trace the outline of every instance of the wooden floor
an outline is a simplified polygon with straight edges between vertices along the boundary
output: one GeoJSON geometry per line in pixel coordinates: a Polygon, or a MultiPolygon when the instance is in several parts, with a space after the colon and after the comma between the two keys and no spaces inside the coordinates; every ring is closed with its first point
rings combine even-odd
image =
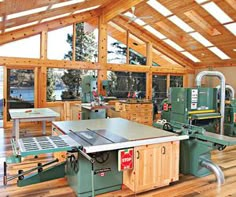
{"type": "MultiPolygon", "coordinates": [[[[212,160],[222,168],[225,175],[226,183],[220,187],[217,186],[214,174],[203,178],[196,178],[192,176],[180,176],[180,180],[166,187],[140,194],[134,194],[129,189],[124,186],[123,190],[101,195],[99,197],[129,197],[133,196],[142,197],[156,197],[179,196],[190,197],[194,196],[207,197],[213,197],[217,196],[221,197],[228,196],[236,196],[236,147],[228,147],[222,152],[217,151],[212,154],[212,160]]],[[[23,196],[36,197],[56,196],[71,197],[76,196],[72,189],[69,187],[65,178],[46,182],[21,188],[16,186],[16,181],[11,181],[7,186],[3,186],[2,178],[3,176],[3,164],[5,157],[11,155],[11,150],[10,139],[11,133],[10,129],[0,129],[0,197],[6,196],[19,197],[23,196]]],[[[17,173],[19,168],[26,170],[32,167],[35,167],[39,161],[43,163],[52,160],[51,155],[41,155],[37,160],[33,158],[27,158],[23,163],[17,164],[12,164],[8,166],[8,174],[12,175],[17,173]]],[[[27,128],[21,133],[21,137],[36,136],[43,135],[36,128],[27,128]]],[[[50,128],[48,128],[47,134],[50,135],[50,128]]]]}

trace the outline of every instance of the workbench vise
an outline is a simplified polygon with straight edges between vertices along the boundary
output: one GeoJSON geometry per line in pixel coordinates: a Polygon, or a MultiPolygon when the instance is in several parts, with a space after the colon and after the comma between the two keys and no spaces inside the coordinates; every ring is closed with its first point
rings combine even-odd
{"type": "Polygon", "coordinates": [[[216,150],[223,151],[227,146],[231,146],[236,144],[236,140],[235,138],[217,134],[211,132],[207,132],[204,128],[192,125],[180,123],[174,121],[170,122],[164,121],[159,121],[158,123],[154,123],[153,126],[172,132],[177,133],[180,135],[188,135],[189,139],[181,141],[180,146],[180,172],[184,174],[191,174],[198,177],[208,176],[212,171],[216,175],[218,184],[224,183],[224,175],[222,171],[218,165],[212,162],[211,157],[211,151],[216,150]]]}

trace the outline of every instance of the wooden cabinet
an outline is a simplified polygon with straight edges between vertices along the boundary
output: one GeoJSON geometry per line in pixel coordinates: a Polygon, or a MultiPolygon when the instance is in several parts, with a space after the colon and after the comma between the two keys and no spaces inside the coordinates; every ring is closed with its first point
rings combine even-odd
{"type": "Polygon", "coordinates": [[[133,170],[124,171],[123,178],[123,183],[132,190],[137,193],[153,189],[164,186],[169,185],[170,182],[177,181],[179,177],[179,140],[174,142],[169,142],[158,144],[142,146],[134,148],[134,166],[133,170]]]}

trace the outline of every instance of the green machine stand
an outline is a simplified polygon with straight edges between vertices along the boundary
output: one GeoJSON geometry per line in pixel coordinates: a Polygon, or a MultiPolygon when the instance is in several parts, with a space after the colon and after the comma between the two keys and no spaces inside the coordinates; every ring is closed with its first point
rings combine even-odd
{"type": "Polygon", "coordinates": [[[118,171],[118,158],[117,151],[108,151],[110,152],[105,152],[93,154],[89,154],[94,163],[90,161],[80,153],[74,153],[70,155],[67,161],[66,170],[66,176],[69,184],[73,189],[79,197],[85,197],[92,196],[93,187],[94,189],[95,195],[121,189],[122,182],[123,176],[122,172],[118,171]]]}
{"type": "Polygon", "coordinates": [[[236,124],[236,100],[231,100],[227,103],[226,103],[225,107],[225,111],[224,128],[224,135],[231,136],[236,136],[236,127],[235,122],[236,124]]]}

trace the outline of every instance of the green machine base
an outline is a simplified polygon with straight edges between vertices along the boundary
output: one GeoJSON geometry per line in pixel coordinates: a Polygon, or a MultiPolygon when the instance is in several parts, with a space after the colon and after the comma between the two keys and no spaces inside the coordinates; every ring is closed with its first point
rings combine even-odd
{"type": "Polygon", "coordinates": [[[50,167],[47,169],[38,172],[23,178],[22,180],[20,176],[18,180],[17,183],[17,184],[20,188],[21,187],[25,186],[39,183],[55,179],[62,178],[65,176],[65,162],[64,162],[57,165],[50,167]]]}
{"type": "Polygon", "coordinates": [[[95,163],[93,165],[85,158],[79,153],[73,153],[74,156],[70,157],[67,161],[66,170],[66,176],[69,184],[73,189],[79,197],[85,197],[92,196],[92,185],[94,185],[94,191],[95,195],[121,189],[122,181],[123,175],[122,177],[122,172],[118,172],[118,158],[117,151],[108,151],[110,152],[105,152],[93,154],[90,154],[91,157],[95,159],[95,163]]]}

